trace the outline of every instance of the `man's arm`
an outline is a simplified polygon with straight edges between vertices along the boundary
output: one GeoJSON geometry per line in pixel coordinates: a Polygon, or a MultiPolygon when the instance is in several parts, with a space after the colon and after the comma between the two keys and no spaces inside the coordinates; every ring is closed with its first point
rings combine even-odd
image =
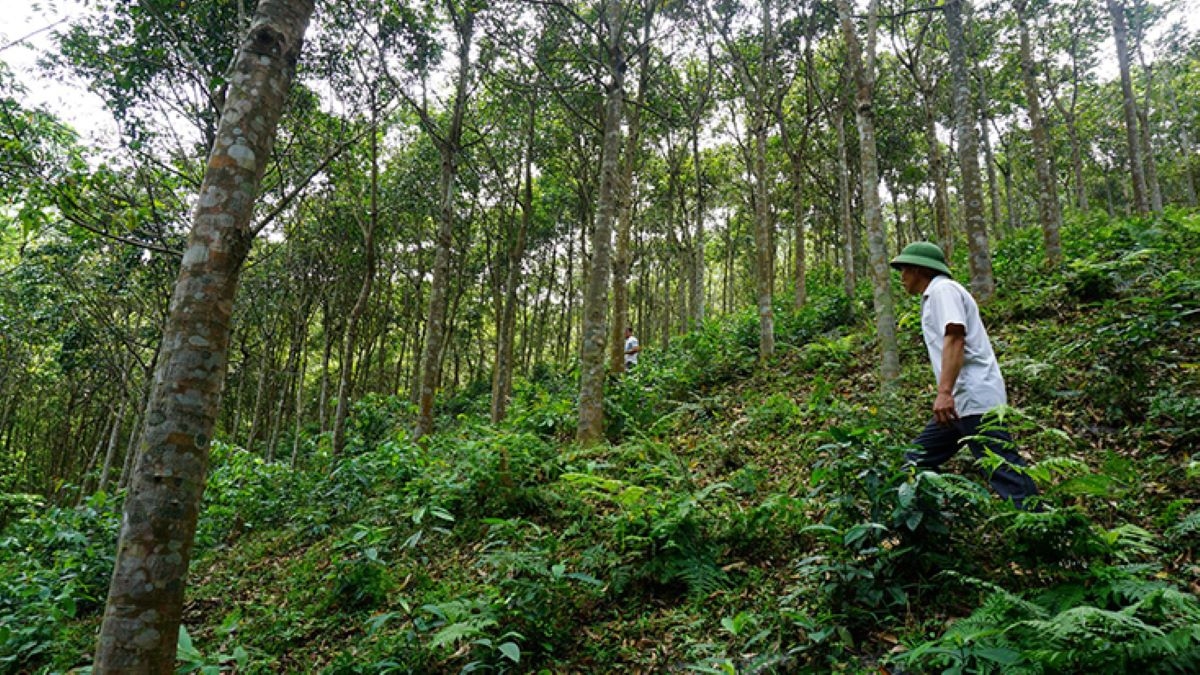
{"type": "Polygon", "coordinates": [[[954,387],[963,366],[965,350],[965,327],[961,324],[951,323],[946,325],[943,346],[941,372],[938,381],[937,394],[933,408],[934,418],[939,424],[948,425],[958,418],[953,395],[954,387]]]}

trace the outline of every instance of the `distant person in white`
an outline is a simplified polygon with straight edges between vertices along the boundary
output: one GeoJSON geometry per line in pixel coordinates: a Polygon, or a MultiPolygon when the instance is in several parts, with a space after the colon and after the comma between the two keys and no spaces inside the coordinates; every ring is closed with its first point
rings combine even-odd
{"type": "Polygon", "coordinates": [[[632,327],[627,327],[625,331],[624,356],[624,366],[627,371],[637,364],[640,347],[638,339],[634,336],[632,327]]]}
{"type": "Polygon", "coordinates": [[[890,265],[899,270],[905,291],[922,297],[921,312],[922,332],[937,383],[937,393],[933,408],[933,417],[913,443],[920,449],[905,455],[910,465],[936,469],[951,458],[964,440],[976,459],[991,451],[1005,460],[988,477],[991,486],[1002,498],[1011,499],[1016,508],[1025,509],[1024,499],[1038,493],[1033,481],[1017,468],[1027,466],[1014,449],[1011,437],[993,418],[982,424],[987,413],[1007,402],[1005,384],[975,300],[963,286],[952,279],[942,251],[937,245],[927,242],[918,242],[906,246],[890,265]]]}

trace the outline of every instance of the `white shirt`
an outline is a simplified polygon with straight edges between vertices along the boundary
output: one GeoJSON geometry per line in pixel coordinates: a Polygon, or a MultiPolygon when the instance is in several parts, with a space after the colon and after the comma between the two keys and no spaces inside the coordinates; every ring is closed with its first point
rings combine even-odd
{"type": "Polygon", "coordinates": [[[631,335],[625,339],[624,348],[625,352],[624,359],[624,363],[627,365],[636,364],[638,361],[638,352],[629,353],[640,345],[635,336],[631,335]]]}
{"type": "Polygon", "coordinates": [[[946,276],[940,275],[931,280],[922,297],[922,332],[935,377],[940,379],[946,324],[959,324],[965,327],[963,366],[953,388],[956,411],[960,416],[983,414],[996,407],[1007,403],[1005,384],[975,300],[962,285],[946,276]]]}

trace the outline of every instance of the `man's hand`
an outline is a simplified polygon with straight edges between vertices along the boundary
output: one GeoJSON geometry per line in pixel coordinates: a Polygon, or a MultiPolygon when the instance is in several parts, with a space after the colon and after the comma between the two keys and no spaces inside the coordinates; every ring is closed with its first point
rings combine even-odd
{"type": "Polygon", "coordinates": [[[948,426],[959,418],[955,408],[955,403],[953,395],[949,393],[939,393],[936,398],[934,403],[933,410],[935,421],[942,426],[948,426]]]}

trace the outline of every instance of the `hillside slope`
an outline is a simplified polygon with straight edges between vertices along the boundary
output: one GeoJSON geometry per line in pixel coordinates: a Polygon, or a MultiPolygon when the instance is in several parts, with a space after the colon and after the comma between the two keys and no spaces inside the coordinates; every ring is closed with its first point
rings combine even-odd
{"type": "MultiPolygon", "coordinates": [[[[1200,490],[1197,486],[1200,400],[1200,218],[1175,214],[1160,222],[1083,219],[1066,229],[1068,264],[1054,273],[1041,269],[1038,233],[1025,229],[1005,239],[995,253],[1000,296],[983,310],[1010,388],[1009,422],[1045,496],[1046,511],[1020,514],[989,494],[966,452],[941,474],[902,472],[902,450],[926,420],[934,393],[913,298],[898,305],[904,371],[895,387],[881,393],[864,297],[852,308],[831,286],[815,289],[808,308],[779,316],[779,357],[756,366],[757,325],[751,314],[713,323],[644,354],[638,371],[609,385],[611,443],[588,449],[572,446],[575,386],[568,375],[549,373],[521,384],[506,426],[485,425],[487,400],[464,396],[446,403],[445,431],[421,447],[407,440],[410,407],[397,399],[367,398],[355,406],[348,457],[331,466],[327,437],[307,437],[298,468],[266,463],[241,449],[217,445],[185,611],[184,668],[247,672],[930,672],[1194,672],[1200,669],[1200,490]]],[[[51,672],[88,664],[114,538],[115,501],[99,497],[81,509],[30,508],[0,536],[0,669],[51,672]]]]}

